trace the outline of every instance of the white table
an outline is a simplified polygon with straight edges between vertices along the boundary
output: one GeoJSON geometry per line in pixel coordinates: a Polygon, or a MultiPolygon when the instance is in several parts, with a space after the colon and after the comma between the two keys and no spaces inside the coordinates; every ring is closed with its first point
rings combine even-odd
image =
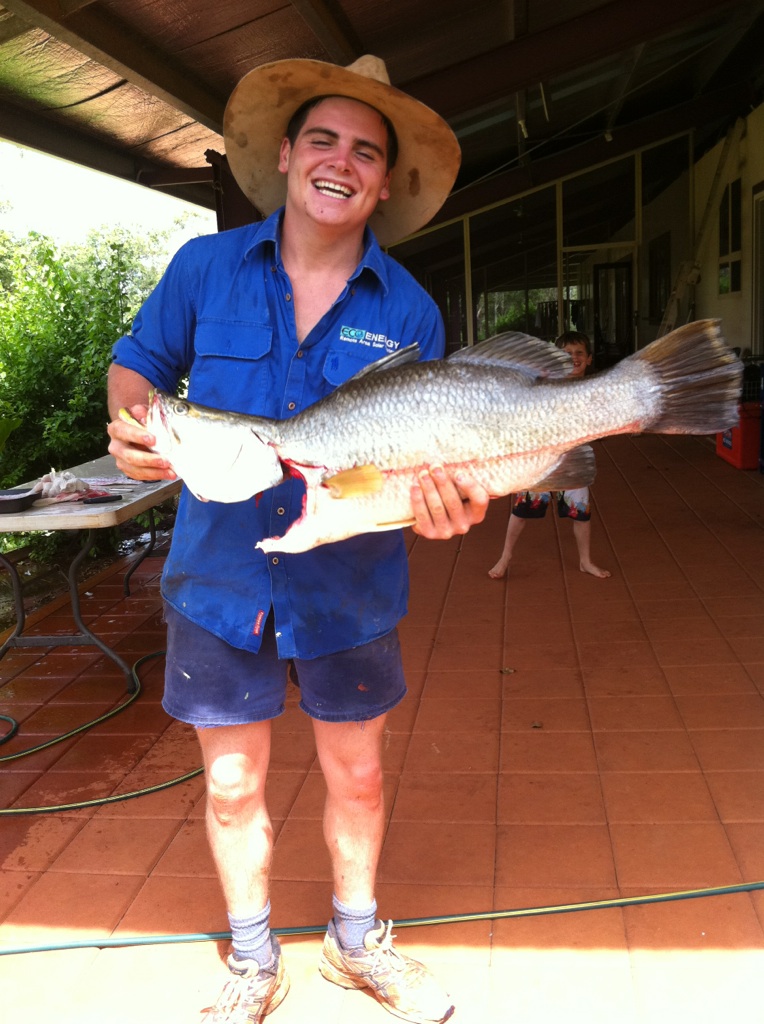
{"type": "MultiPolygon", "coordinates": [[[[151,482],[125,480],[124,485],[104,486],[94,483],[94,489],[108,490],[122,495],[121,500],[106,504],[84,504],[80,501],[59,503],[0,515],[0,533],[47,531],[85,531],[85,536],[79,551],[74,557],[68,573],[69,593],[73,618],[79,632],[71,635],[24,635],[25,617],[21,584],[15,565],[0,553],[0,564],[9,571],[14,596],[16,624],[11,634],[0,647],[0,659],[11,647],[45,647],[95,645],[124,671],[130,692],[136,690],[131,668],[116,652],[83,623],[80,612],[78,573],[81,563],[93,544],[93,531],[119,525],[144,512],[149,512],[151,523],[151,540],[139,559],[131,565],[124,579],[125,595],[129,594],[129,578],[140,563],[153,549],[156,536],[152,509],[180,491],[182,483],[178,480],[151,482]]],[[[84,481],[109,480],[122,477],[112,456],[107,455],[91,462],[70,468],[70,472],[84,481]]]]}

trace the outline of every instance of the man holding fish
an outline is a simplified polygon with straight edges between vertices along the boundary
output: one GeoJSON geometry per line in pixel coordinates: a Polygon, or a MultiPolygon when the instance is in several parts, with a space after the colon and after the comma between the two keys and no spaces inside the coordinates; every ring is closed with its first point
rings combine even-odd
{"type": "MultiPolygon", "coordinates": [[[[272,830],[264,795],[270,752],[271,720],[283,712],[288,662],[295,666],[303,709],[311,718],[327,791],[323,826],[334,877],[333,907],[319,966],[323,976],[345,988],[365,988],[392,1014],[416,1024],[447,1021],[454,1009],[450,999],[426,967],[393,948],[390,924],[376,918],[375,879],[384,828],[381,745],[386,713],[406,695],[396,625],[406,610],[408,583],[405,547],[400,530],[356,536],[297,554],[265,553],[255,545],[299,520],[304,491],[298,479],[281,480],[280,470],[257,501],[204,502],[184,487],[163,581],[168,630],[164,708],[197,729],[206,769],[208,834],[226,900],[233,939],[229,980],[206,1022],[259,1022],[279,1005],[289,988],[283,954],[269,927],[272,830]]],[[[190,401],[233,412],[287,419],[324,397],[367,365],[416,341],[425,360],[443,356],[444,332],[438,308],[411,276],[379,249],[421,228],[443,203],[455,181],[460,155],[454,134],[436,113],[390,86],[382,61],[365,56],[346,69],[312,60],[287,60],[259,67],[243,78],[228,103],[225,122],[226,154],[237,180],[266,221],[186,243],[136,318],[131,333],[116,343],[109,378],[110,450],[123,472],[145,481],[175,476],[145,425],[151,389],[173,392],[188,374],[190,401]]],[[[420,471],[410,494],[416,533],[437,540],[464,533],[485,516],[489,493],[469,474],[431,466],[420,471]]]]}

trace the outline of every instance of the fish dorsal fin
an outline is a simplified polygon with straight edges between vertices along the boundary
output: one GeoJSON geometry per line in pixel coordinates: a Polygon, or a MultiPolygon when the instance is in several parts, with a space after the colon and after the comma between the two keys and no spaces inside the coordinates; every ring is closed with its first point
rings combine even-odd
{"type": "Polygon", "coordinates": [[[552,344],[519,332],[506,332],[487,339],[471,347],[463,348],[448,356],[449,362],[466,362],[500,366],[505,369],[515,369],[533,377],[552,378],[563,378],[569,376],[573,366],[570,355],[552,344]]]}
{"type": "Polygon", "coordinates": [[[401,365],[418,361],[420,354],[419,346],[417,342],[389,354],[365,366],[348,379],[354,381],[366,376],[401,365]]]}
{"type": "Polygon", "coordinates": [[[380,470],[373,464],[368,464],[341,471],[325,479],[323,483],[330,491],[332,497],[342,499],[358,497],[376,493],[383,487],[383,476],[380,470]]]}

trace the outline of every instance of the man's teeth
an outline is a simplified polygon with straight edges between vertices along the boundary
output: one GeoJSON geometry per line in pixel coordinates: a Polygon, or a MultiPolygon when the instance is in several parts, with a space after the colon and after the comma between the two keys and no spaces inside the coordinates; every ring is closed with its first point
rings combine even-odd
{"type": "Polygon", "coordinates": [[[315,182],[315,187],[324,194],[334,197],[350,198],[353,193],[351,188],[328,181],[322,181],[315,182]]]}

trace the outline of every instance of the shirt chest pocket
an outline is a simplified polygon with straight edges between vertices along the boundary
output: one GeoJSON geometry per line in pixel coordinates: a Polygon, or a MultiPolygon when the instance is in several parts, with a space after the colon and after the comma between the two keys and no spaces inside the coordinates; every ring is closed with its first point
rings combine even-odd
{"type": "Polygon", "coordinates": [[[339,349],[330,351],[324,361],[322,375],[327,394],[385,355],[384,351],[365,349],[359,352],[339,349]]]}
{"type": "Polygon", "coordinates": [[[270,359],[273,337],[272,328],[268,325],[238,321],[214,320],[207,319],[198,322],[195,337],[195,356],[189,380],[189,399],[214,407],[233,411],[265,414],[266,400],[272,388],[270,359]]]}

